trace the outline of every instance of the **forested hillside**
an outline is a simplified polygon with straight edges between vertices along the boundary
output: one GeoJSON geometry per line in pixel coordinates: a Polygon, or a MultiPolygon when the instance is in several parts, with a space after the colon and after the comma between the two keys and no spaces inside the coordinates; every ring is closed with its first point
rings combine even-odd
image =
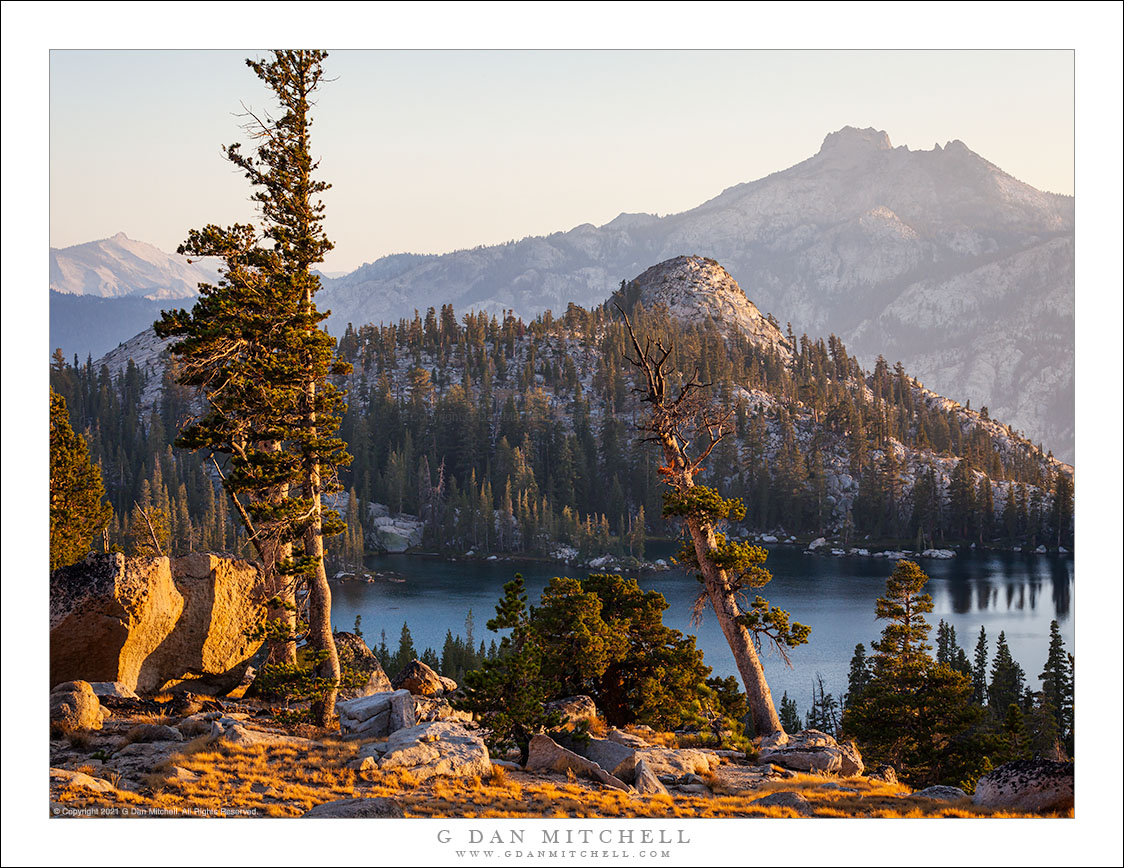
{"type": "MultiPolygon", "coordinates": [[[[863,371],[839,338],[798,336],[759,314],[716,262],[682,257],[651,269],[691,266],[692,291],[672,297],[665,274],[626,285],[605,305],[589,310],[571,304],[561,317],[546,313],[531,321],[472,312],[460,318],[450,304],[397,323],[346,328],[338,352],[355,370],[344,382],[350,403],[341,431],[355,460],[342,473],[349,532],[334,544],[336,567],[358,564],[371,515],[359,505],[375,502],[427,520],[424,548],[452,554],[492,552],[553,553],[563,544],[583,553],[642,554],[645,535],[665,535],[657,457],[634,433],[639,407],[631,391],[633,372],[625,357],[627,336],[617,304],[630,313],[637,331],[674,345],[675,368],[713,384],[714,399],[733,409],[734,437],[725,438],[709,461],[713,485],[747,502],[747,516],[733,532],[835,537],[845,546],[898,545],[919,549],[954,544],[1072,548],[1072,471],[981,409],[971,410],[928,391],[901,367],[879,359],[873,371],[863,371]]],[[[207,548],[239,550],[238,535],[206,458],[170,447],[181,422],[192,412],[192,395],[169,378],[158,341],[142,335],[98,363],[73,366],[56,357],[51,384],[66,398],[76,430],[86,431],[118,517],[110,537],[128,546],[130,512],[150,502],[167,514],[172,551],[207,548]]]]}

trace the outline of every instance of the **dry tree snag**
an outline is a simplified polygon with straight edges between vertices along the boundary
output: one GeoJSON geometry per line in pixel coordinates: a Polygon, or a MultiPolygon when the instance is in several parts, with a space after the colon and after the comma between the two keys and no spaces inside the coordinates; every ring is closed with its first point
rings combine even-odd
{"type": "Polygon", "coordinates": [[[697,372],[674,388],[669,381],[669,360],[675,347],[645,337],[643,348],[626,313],[618,307],[627,328],[634,354],[625,357],[643,376],[640,386],[632,390],[651,406],[647,417],[637,428],[647,434],[642,440],[661,446],[665,464],[659,469],[665,479],[664,516],[681,518],[689,535],[680,554],[681,562],[694,568],[705,589],[697,607],[698,611],[708,600],[730,647],[743,682],[757,736],[783,731],[758,653],[762,635],[771,640],[787,662],[786,649],[806,642],[810,628],[788,620],[788,612],[774,608],[759,595],[743,611],[744,589],[761,587],[772,578],[762,566],[768,554],[764,549],[744,543],[730,542],[715,529],[722,520],[743,518],[746,510],[740,500],[722,498],[715,490],[694,481],[714,447],[729,433],[728,423],[732,410],[715,407],[704,392],[711,384],[701,383],[697,372]]]}

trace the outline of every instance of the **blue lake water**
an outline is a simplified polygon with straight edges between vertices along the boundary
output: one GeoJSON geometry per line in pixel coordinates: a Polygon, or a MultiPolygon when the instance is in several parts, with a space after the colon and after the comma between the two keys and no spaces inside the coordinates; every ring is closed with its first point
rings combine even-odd
{"type": "MultiPolygon", "coordinates": [[[[338,630],[351,630],[358,614],[367,643],[376,646],[384,629],[392,652],[397,647],[403,622],[408,622],[417,651],[431,646],[440,654],[448,628],[464,636],[466,613],[473,611],[476,642],[497,638],[485,629],[505,584],[518,571],[524,576],[532,605],[553,575],[583,575],[584,571],[537,561],[484,561],[456,562],[418,555],[387,555],[368,560],[368,568],[396,578],[369,583],[332,581],[333,623],[338,630]]],[[[930,639],[935,644],[936,626],[941,617],[955,627],[959,643],[971,659],[981,624],[985,627],[992,656],[999,631],[1004,631],[1012,652],[1035,689],[1047,654],[1050,621],[1057,618],[1067,650],[1073,653],[1074,556],[968,552],[950,560],[917,560],[930,579],[925,590],[933,596],[930,639]]],[[[775,579],[760,593],[812,629],[810,643],[791,651],[791,669],[771,649],[763,653],[766,674],[777,703],[784,692],[796,700],[802,713],[808,708],[815,675],[822,675],[827,690],[839,696],[845,691],[850,660],[857,643],[868,644],[879,636],[883,625],[874,618],[875,599],[882,594],[893,563],[883,559],[803,555],[797,548],[773,546],[767,564],[775,579]]],[[[664,623],[694,636],[716,675],[737,675],[733,659],[712,613],[707,610],[700,625],[690,624],[690,609],[700,586],[693,577],[677,570],[638,574],[641,587],[663,593],[669,604],[664,623]]],[[[650,545],[647,557],[664,556],[664,552],[650,545]]]]}

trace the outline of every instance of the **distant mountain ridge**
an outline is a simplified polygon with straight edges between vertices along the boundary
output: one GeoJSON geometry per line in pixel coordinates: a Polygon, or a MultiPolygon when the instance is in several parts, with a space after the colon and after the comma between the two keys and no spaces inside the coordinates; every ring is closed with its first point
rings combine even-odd
{"type": "Polygon", "coordinates": [[[128,296],[159,300],[195,297],[199,282],[213,282],[218,274],[214,264],[189,260],[177,254],[168,254],[150,244],[128,238],[122,231],[110,238],[50,250],[50,289],[61,294],[116,298],[128,296]]]}
{"type": "Polygon", "coordinates": [[[333,311],[327,327],[339,336],[348,323],[389,322],[450,303],[458,310],[512,311],[526,320],[548,309],[560,315],[571,301],[589,308],[655,263],[690,254],[720,261],[758,307],[793,327],[795,334],[839,335],[867,368],[880,356],[901,362],[929,388],[959,401],[983,406],[1068,462],[1074,459],[1074,198],[1040,191],[1008,175],[957,140],[924,152],[893,146],[886,132],[847,127],[829,134],[817,154],[781,172],[731,187],[692,210],[664,217],[624,213],[599,228],[585,223],[569,231],[440,255],[399,254],[383,257],[339,278],[324,278],[317,306],[333,311]]]}
{"type": "Polygon", "coordinates": [[[846,127],[827,136],[818,154],[765,178],[731,187],[694,209],[675,215],[622,214],[602,227],[583,224],[569,231],[437,256],[398,255],[377,260],[338,280],[328,280],[317,303],[333,312],[327,326],[338,335],[347,323],[388,322],[450,302],[459,310],[512,311],[527,319],[549,308],[560,314],[571,301],[588,307],[653,263],[690,253],[719,260],[761,309],[792,325],[797,335],[837,333],[868,367],[880,356],[901,361],[928,386],[960,401],[983,405],[1070,462],[1074,460],[1074,198],[1040,191],[1015,179],[956,140],[923,152],[892,146],[886,132],[846,127]]]}

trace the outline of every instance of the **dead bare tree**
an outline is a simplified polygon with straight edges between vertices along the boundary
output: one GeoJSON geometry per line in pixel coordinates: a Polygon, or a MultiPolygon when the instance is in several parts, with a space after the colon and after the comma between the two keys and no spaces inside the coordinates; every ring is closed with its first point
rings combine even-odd
{"type": "Polygon", "coordinates": [[[756,733],[762,736],[783,731],[758,652],[762,637],[769,639],[788,662],[786,650],[807,641],[809,627],[790,621],[787,612],[773,607],[759,595],[743,609],[746,588],[760,588],[772,578],[762,566],[768,553],[764,549],[744,543],[729,542],[716,529],[725,518],[743,519],[746,510],[740,500],[722,498],[715,489],[696,483],[696,478],[715,446],[730,433],[731,410],[717,407],[707,398],[706,389],[712,384],[700,382],[698,371],[675,386],[670,361],[675,347],[646,336],[642,347],[627,314],[618,306],[628,331],[634,355],[625,354],[628,361],[642,374],[641,386],[632,390],[651,408],[647,417],[637,428],[647,434],[642,440],[660,445],[665,462],[659,469],[666,483],[664,516],[681,518],[689,534],[679,559],[696,569],[704,589],[696,605],[696,616],[709,601],[730,647],[743,682],[756,733]]]}

